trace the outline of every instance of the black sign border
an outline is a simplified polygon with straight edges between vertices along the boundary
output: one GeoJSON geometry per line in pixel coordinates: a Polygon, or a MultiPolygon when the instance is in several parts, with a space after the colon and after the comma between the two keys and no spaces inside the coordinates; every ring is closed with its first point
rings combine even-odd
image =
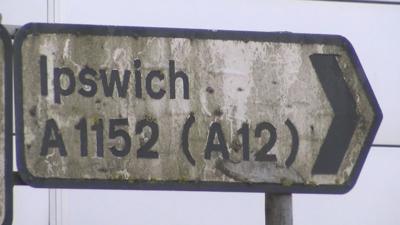
{"type": "Polygon", "coordinates": [[[4,146],[5,156],[4,161],[5,197],[5,209],[4,216],[3,225],[7,225],[12,224],[13,210],[13,143],[13,107],[12,96],[13,92],[12,87],[13,84],[12,79],[12,50],[11,37],[5,28],[0,24],[0,38],[3,43],[4,49],[4,55],[0,57],[4,57],[4,82],[3,86],[4,90],[4,118],[5,122],[4,127],[4,146]]]}
{"type": "Polygon", "coordinates": [[[191,29],[143,27],[104,26],[94,25],[59,24],[30,23],[23,26],[16,35],[14,43],[14,81],[16,116],[16,134],[17,166],[23,180],[28,184],[34,187],[49,188],[107,189],[160,190],[207,191],[240,192],[297,193],[319,193],[340,194],[348,192],[355,185],[382,119],[382,112],[354,49],[351,44],[346,38],[337,35],[305,34],[285,32],[259,32],[191,29]],[[310,43],[335,45],[344,47],[354,66],[359,80],[375,113],[374,121],[361,150],[359,157],[347,182],[341,185],[320,185],[316,186],[300,184],[286,186],[281,184],[265,183],[252,184],[244,183],[207,182],[149,181],[136,181],[132,183],[127,181],[119,180],[77,179],[44,178],[33,176],[27,169],[24,154],[24,132],[22,88],[22,64],[21,49],[24,39],[30,34],[37,35],[46,33],[64,33],[80,35],[119,36],[142,37],[157,37],[203,39],[235,40],[242,41],[262,41],[286,43],[295,43],[306,44],[310,43]]]}

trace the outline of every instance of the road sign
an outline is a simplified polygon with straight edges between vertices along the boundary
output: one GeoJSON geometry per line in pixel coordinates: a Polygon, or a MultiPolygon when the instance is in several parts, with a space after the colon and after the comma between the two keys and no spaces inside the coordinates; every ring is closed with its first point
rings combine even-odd
{"type": "Polygon", "coordinates": [[[27,183],[39,187],[150,189],[192,190],[343,193],[354,185],[381,120],[381,112],[355,53],[349,42],[341,36],[296,34],[154,28],[72,25],[27,24],[18,32],[15,42],[15,85],[18,169],[27,183]]]}
{"type": "Polygon", "coordinates": [[[0,119],[0,224],[11,224],[12,220],[12,179],[12,120],[12,76],[12,62],[11,64],[12,54],[11,39],[8,33],[4,27],[0,24],[0,114],[1,112],[0,119]]]}

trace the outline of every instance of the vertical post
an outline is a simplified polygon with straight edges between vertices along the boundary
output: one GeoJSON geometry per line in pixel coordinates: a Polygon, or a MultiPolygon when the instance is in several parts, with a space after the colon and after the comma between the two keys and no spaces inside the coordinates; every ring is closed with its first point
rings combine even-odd
{"type": "Polygon", "coordinates": [[[292,210],[292,194],[269,194],[265,193],[265,217],[266,225],[292,225],[293,223],[292,210]]]}
{"type": "Polygon", "coordinates": [[[47,0],[47,23],[55,23],[56,21],[56,0],[47,0]]]}
{"type": "MultiPolygon", "coordinates": [[[[49,225],[60,225],[63,223],[62,218],[62,191],[57,189],[49,189],[49,225]]],[[[47,23],[55,23],[56,21],[56,0],[48,0],[46,1],[47,15],[47,23]]]]}

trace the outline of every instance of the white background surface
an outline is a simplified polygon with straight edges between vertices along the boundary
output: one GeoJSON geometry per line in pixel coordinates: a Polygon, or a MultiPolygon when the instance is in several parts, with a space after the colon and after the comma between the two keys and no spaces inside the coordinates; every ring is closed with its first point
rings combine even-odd
{"type": "MultiPolygon", "coordinates": [[[[400,50],[400,6],[392,5],[302,1],[280,1],[250,0],[246,1],[228,0],[214,1],[210,0],[194,1],[156,1],[152,0],[140,1],[58,0],[46,1],[0,0],[0,12],[3,17],[2,23],[20,25],[30,22],[51,22],[166,27],[194,28],[257,31],[285,31],[307,33],[340,34],[350,40],[356,51],[382,109],[384,117],[375,142],[381,144],[400,144],[400,120],[398,116],[400,112],[400,58],[398,54],[400,50]]],[[[264,224],[264,194],[230,193],[134,191],[86,190],[59,190],[35,189],[28,187],[16,186],[14,190],[14,224],[20,225],[31,224],[39,224],[86,225],[122,225],[126,224],[165,225],[264,224]]],[[[357,184],[350,193],[343,195],[294,195],[293,201],[294,213],[294,224],[400,224],[400,183],[397,178],[400,171],[400,148],[371,148],[357,184]]]]}

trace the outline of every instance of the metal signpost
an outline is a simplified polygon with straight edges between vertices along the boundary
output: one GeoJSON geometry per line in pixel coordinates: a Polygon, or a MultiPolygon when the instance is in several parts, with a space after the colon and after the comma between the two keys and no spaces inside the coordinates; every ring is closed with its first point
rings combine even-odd
{"type": "Polygon", "coordinates": [[[12,62],[11,64],[12,54],[11,39],[8,33],[4,27],[0,24],[0,224],[6,225],[7,224],[11,224],[12,218],[12,186],[13,188],[12,179],[12,113],[12,62]]]}

